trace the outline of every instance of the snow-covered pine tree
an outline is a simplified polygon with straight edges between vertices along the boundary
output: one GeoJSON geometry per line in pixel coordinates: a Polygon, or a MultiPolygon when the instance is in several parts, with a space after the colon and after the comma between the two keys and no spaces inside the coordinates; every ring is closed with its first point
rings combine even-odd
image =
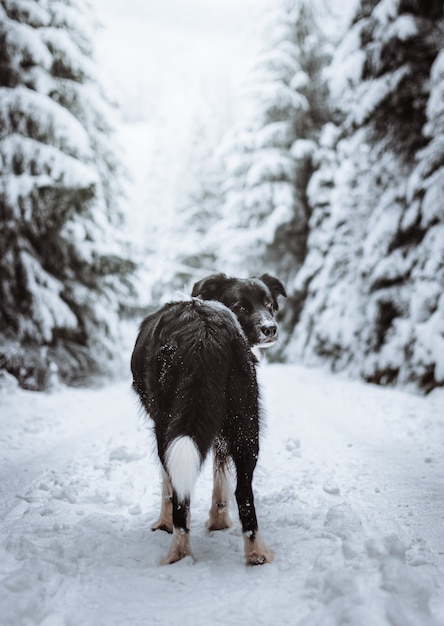
{"type": "Polygon", "coordinates": [[[328,47],[315,19],[317,5],[307,0],[281,0],[275,8],[268,13],[264,30],[264,49],[251,72],[245,91],[245,113],[236,130],[225,140],[226,198],[222,218],[212,234],[221,249],[219,264],[230,271],[250,274],[266,269],[277,273],[283,280],[302,263],[305,256],[309,209],[306,199],[306,186],[313,167],[312,160],[317,132],[326,119],[325,88],[321,75],[329,55],[328,47]]]}
{"type": "Polygon", "coordinates": [[[130,281],[134,266],[123,238],[120,208],[119,163],[112,137],[110,109],[101,91],[92,57],[93,18],[88,0],[0,0],[0,315],[0,368],[15,375],[22,386],[36,389],[46,387],[51,372],[57,370],[61,380],[71,383],[83,381],[92,373],[107,370],[115,355],[119,308],[130,292],[130,281]]]}
{"type": "Polygon", "coordinates": [[[378,2],[362,2],[357,18],[336,52],[330,71],[331,95],[344,120],[338,128],[326,127],[324,135],[328,138],[319,170],[313,175],[308,188],[309,201],[313,207],[306,259],[292,287],[303,299],[302,313],[287,353],[292,358],[302,358],[310,363],[327,359],[335,369],[348,368],[370,381],[380,383],[413,383],[426,390],[444,382],[444,326],[443,309],[444,273],[443,154],[442,99],[443,89],[442,56],[444,25],[442,1],[382,0],[378,2]]]}
{"type": "Polygon", "coordinates": [[[218,147],[231,117],[225,102],[220,102],[218,97],[203,97],[197,105],[187,133],[180,147],[182,156],[176,172],[171,172],[172,180],[168,212],[170,216],[157,226],[158,253],[162,256],[161,272],[153,279],[152,294],[152,301],[163,301],[169,298],[177,297],[177,293],[189,292],[193,283],[204,276],[215,271],[218,245],[214,246],[208,243],[207,234],[218,220],[223,202],[223,183],[224,175],[218,147]]]}

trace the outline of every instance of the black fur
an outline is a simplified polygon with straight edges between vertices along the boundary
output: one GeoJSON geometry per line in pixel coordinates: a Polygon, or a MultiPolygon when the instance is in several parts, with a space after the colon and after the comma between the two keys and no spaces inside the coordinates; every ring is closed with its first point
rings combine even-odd
{"type": "MultiPolygon", "coordinates": [[[[273,344],[277,338],[277,326],[273,318],[279,295],[286,295],[283,285],[272,276],[242,280],[218,274],[206,278],[194,285],[191,301],[169,303],[142,322],[132,357],[133,386],[147,412],[154,422],[159,457],[167,474],[167,451],[172,442],[179,437],[191,437],[203,462],[210,449],[214,448],[217,466],[223,466],[229,458],[234,462],[237,477],[236,498],[243,532],[254,542],[258,529],[251,483],[259,451],[259,397],[255,366],[257,362],[251,347],[273,344]]],[[[174,487],[172,493],[172,520],[175,531],[189,533],[189,496],[180,500],[174,487]]]]}
{"type": "Polygon", "coordinates": [[[192,292],[192,296],[198,296],[205,300],[216,300],[224,304],[236,314],[251,347],[272,344],[277,340],[277,324],[273,321],[274,312],[278,310],[278,295],[286,296],[285,289],[279,280],[267,274],[263,274],[260,278],[244,279],[230,278],[223,274],[217,274],[208,277],[195,284],[192,292]]]}

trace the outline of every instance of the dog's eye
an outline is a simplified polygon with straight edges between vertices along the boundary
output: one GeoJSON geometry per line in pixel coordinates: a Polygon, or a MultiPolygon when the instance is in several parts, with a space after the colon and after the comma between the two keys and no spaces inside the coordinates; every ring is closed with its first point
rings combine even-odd
{"type": "Polygon", "coordinates": [[[273,303],[270,299],[266,299],[264,303],[266,308],[270,309],[270,311],[273,307],[273,303]]]}
{"type": "Polygon", "coordinates": [[[239,312],[249,314],[250,312],[250,308],[247,304],[243,303],[245,304],[239,304],[236,306],[236,310],[239,312]]]}

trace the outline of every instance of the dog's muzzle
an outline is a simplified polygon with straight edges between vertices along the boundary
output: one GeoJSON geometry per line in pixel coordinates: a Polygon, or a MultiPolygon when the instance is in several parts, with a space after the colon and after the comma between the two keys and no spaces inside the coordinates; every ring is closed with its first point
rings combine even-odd
{"type": "Polygon", "coordinates": [[[260,347],[269,347],[277,341],[278,337],[278,328],[275,322],[271,321],[263,323],[260,329],[260,347]]]}

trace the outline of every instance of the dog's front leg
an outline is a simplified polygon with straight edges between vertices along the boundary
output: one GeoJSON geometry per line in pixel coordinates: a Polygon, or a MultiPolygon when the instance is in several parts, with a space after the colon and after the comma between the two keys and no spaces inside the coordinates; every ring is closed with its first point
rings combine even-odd
{"type": "Polygon", "coordinates": [[[210,531],[227,529],[233,525],[229,515],[230,483],[227,474],[228,471],[226,461],[218,457],[217,452],[214,453],[214,480],[211,507],[209,513],[209,518],[206,524],[207,529],[210,531]]]}
{"type": "Polygon", "coordinates": [[[162,467],[162,499],[160,515],[158,519],[151,527],[152,531],[159,530],[163,530],[169,533],[173,533],[173,505],[172,501],[173,495],[173,491],[171,482],[165,470],[162,467]]]}
{"type": "Polygon", "coordinates": [[[256,565],[273,562],[274,557],[274,552],[265,543],[259,533],[252,489],[252,479],[256,460],[250,460],[249,455],[241,455],[235,460],[237,475],[237,484],[235,493],[239,511],[239,515],[242,526],[244,540],[245,556],[247,564],[252,565],[256,565]]]}

